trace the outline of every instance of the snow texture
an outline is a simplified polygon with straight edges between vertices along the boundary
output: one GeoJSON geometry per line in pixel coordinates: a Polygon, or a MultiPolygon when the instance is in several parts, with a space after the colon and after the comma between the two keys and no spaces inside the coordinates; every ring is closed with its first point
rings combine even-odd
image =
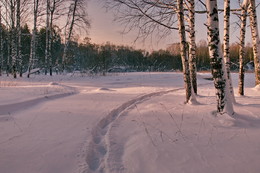
{"type": "MultiPolygon", "coordinates": [[[[30,79],[24,78],[13,79],[1,76],[0,87],[0,149],[0,173],[52,173],[56,172],[69,173],[100,173],[104,172],[117,173],[169,173],[176,172],[185,173],[198,172],[205,173],[209,172],[242,173],[246,172],[258,173],[260,169],[260,135],[259,131],[260,125],[260,99],[259,86],[254,86],[254,74],[247,72],[245,80],[245,96],[236,96],[237,102],[234,107],[235,115],[231,117],[226,114],[216,116],[216,99],[213,82],[205,79],[212,77],[207,73],[198,73],[198,94],[195,101],[185,105],[185,91],[183,87],[183,77],[181,73],[125,73],[105,76],[87,77],[72,75],[59,75],[51,77],[38,75],[32,75],[30,79]]],[[[234,90],[237,94],[238,74],[232,74],[234,90]]]]}

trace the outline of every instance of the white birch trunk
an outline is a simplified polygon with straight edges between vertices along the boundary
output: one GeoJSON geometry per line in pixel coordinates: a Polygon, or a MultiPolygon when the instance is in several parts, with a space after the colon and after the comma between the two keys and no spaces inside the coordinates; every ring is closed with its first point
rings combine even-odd
{"type": "Polygon", "coordinates": [[[255,79],[256,85],[259,85],[260,83],[260,63],[259,65],[260,59],[260,43],[259,32],[257,22],[256,8],[255,4],[255,0],[249,0],[250,4],[249,3],[249,7],[250,23],[252,36],[253,44],[254,61],[255,71],[255,79]]]}
{"type": "Polygon", "coordinates": [[[244,3],[242,4],[242,8],[240,20],[241,20],[240,31],[240,36],[239,53],[239,78],[238,91],[239,95],[244,95],[244,76],[245,71],[244,68],[245,50],[245,36],[246,32],[247,16],[248,0],[244,0],[244,3]]]}
{"type": "MultiPolygon", "coordinates": [[[[12,37],[10,33],[8,34],[7,45],[8,45],[7,48],[7,60],[6,65],[7,63],[6,69],[6,73],[8,77],[11,70],[10,67],[11,69],[11,51],[10,47],[11,48],[10,44],[11,44],[12,37]]],[[[9,20],[8,15],[8,6],[9,5],[5,4],[5,21],[8,21],[9,20]]]]}
{"type": "Polygon", "coordinates": [[[50,38],[49,43],[50,59],[50,63],[49,61],[50,69],[50,74],[52,77],[53,69],[52,71],[53,65],[53,54],[52,56],[53,52],[53,29],[54,15],[56,11],[56,10],[61,2],[63,1],[59,0],[52,0],[52,3],[50,5],[50,38]]]}
{"type": "Polygon", "coordinates": [[[17,59],[19,63],[19,66],[20,70],[19,68],[20,77],[22,77],[23,64],[22,60],[21,47],[21,24],[20,26],[21,18],[21,10],[20,12],[21,5],[20,0],[16,0],[16,8],[17,6],[16,10],[17,8],[16,15],[17,13],[16,18],[17,23],[16,21],[17,40],[17,59]]]}
{"type": "Polygon", "coordinates": [[[223,46],[224,44],[224,60],[226,68],[226,86],[228,92],[227,93],[226,97],[230,97],[228,99],[232,101],[234,103],[236,102],[235,99],[233,87],[232,83],[232,79],[230,69],[230,45],[229,47],[230,41],[230,0],[224,0],[224,40],[223,46]]]}
{"type": "Polygon", "coordinates": [[[52,21],[51,19],[50,26],[50,31],[49,46],[49,69],[50,67],[49,72],[51,77],[52,75],[53,62],[52,47],[53,37],[53,33],[52,28],[53,30],[52,25],[52,21]]]}
{"type": "Polygon", "coordinates": [[[183,0],[177,0],[178,10],[178,20],[179,34],[180,40],[181,54],[183,70],[184,78],[184,82],[186,94],[186,102],[187,104],[190,100],[191,96],[191,84],[189,66],[188,53],[187,53],[188,51],[186,39],[185,29],[184,16],[183,0]]]}
{"type": "Polygon", "coordinates": [[[7,61],[6,72],[8,78],[9,76],[10,71],[11,73],[11,52],[10,45],[9,45],[11,41],[11,35],[9,32],[7,42],[7,61]]]}
{"type": "MultiPolygon", "coordinates": [[[[80,0],[75,0],[73,5],[72,18],[70,24],[69,30],[68,32],[68,36],[65,35],[65,45],[63,53],[62,62],[62,71],[66,70],[65,69],[65,67],[67,59],[67,53],[69,46],[69,45],[71,38],[74,26],[75,21],[75,17],[76,11],[78,7],[78,1],[80,0]]],[[[68,20],[67,22],[69,23],[68,20]]],[[[68,15],[69,17],[69,14],[68,15]]],[[[69,21],[69,18],[68,19],[69,21]]]]}
{"type": "Polygon", "coordinates": [[[39,0],[34,0],[34,20],[33,27],[34,25],[33,29],[31,42],[30,53],[30,59],[29,61],[28,72],[27,76],[29,79],[31,70],[34,66],[34,64],[36,60],[36,40],[37,28],[38,12],[39,0]]]}
{"type": "Polygon", "coordinates": [[[196,50],[195,33],[195,2],[194,0],[190,0],[189,3],[190,4],[189,9],[189,29],[190,27],[189,36],[190,41],[189,44],[189,63],[190,75],[192,88],[194,93],[197,94],[197,83],[196,66],[196,50]]]}
{"type": "Polygon", "coordinates": [[[3,35],[2,24],[2,9],[0,5],[0,62],[1,60],[0,65],[0,76],[2,76],[3,61],[3,37],[2,33],[3,35]]]}
{"type": "Polygon", "coordinates": [[[208,34],[209,50],[210,58],[211,62],[212,74],[214,81],[214,85],[216,89],[217,103],[217,112],[222,114],[226,112],[227,114],[232,115],[234,114],[233,107],[228,101],[227,103],[226,92],[226,84],[224,66],[223,56],[222,53],[220,40],[219,33],[219,24],[218,13],[217,0],[207,0],[207,12],[208,24],[207,22],[208,28],[208,34]]]}
{"type": "Polygon", "coordinates": [[[45,55],[45,75],[47,75],[48,68],[49,68],[50,52],[49,47],[50,49],[49,45],[50,41],[50,0],[47,0],[46,9],[46,38],[45,42],[46,40],[45,55]]]}
{"type": "Polygon", "coordinates": [[[50,8],[50,38],[49,43],[50,59],[50,63],[49,61],[50,66],[49,69],[50,67],[49,71],[50,69],[49,73],[50,71],[50,76],[52,76],[53,57],[52,53],[53,49],[52,50],[53,40],[53,22],[54,14],[56,6],[56,0],[53,0],[52,5],[50,8]]]}
{"type": "Polygon", "coordinates": [[[13,0],[10,1],[10,5],[11,15],[10,13],[11,21],[11,54],[12,66],[12,70],[13,76],[14,78],[18,77],[16,75],[17,70],[16,67],[17,54],[16,47],[16,38],[15,21],[15,5],[13,0]]]}

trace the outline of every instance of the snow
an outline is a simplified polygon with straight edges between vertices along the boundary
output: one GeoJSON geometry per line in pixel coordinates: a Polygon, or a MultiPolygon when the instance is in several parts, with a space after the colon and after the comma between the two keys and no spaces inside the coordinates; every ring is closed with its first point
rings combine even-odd
{"type": "MultiPolygon", "coordinates": [[[[207,73],[198,73],[198,95],[195,102],[184,104],[185,98],[185,92],[183,88],[183,75],[179,73],[146,73],[133,73],[111,74],[104,76],[62,75],[49,76],[31,75],[31,79],[23,78],[13,79],[9,77],[0,77],[0,172],[7,173],[52,173],[56,172],[69,173],[96,173],[107,172],[116,173],[120,172],[127,173],[169,173],[176,172],[187,173],[198,172],[205,173],[209,172],[242,173],[246,172],[258,173],[260,169],[260,135],[259,131],[260,125],[260,99],[259,86],[254,86],[254,73],[246,73],[245,97],[236,95],[237,102],[234,106],[235,115],[231,117],[225,114],[216,116],[216,99],[212,81],[204,79],[212,76],[207,73]]],[[[232,74],[234,90],[237,94],[238,74],[232,74]]]]}

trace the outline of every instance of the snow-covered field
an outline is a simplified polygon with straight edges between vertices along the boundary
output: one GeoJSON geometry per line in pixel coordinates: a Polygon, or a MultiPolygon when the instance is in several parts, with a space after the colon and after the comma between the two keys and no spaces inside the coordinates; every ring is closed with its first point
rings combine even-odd
{"type": "MultiPolygon", "coordinates": [[[[233,119],[225,115],[216,117],[213,113],[216,109],[216,101],[212,81],[204,80],[211,75],[203,72],[198,74],[198,89],[197,104],[183,104],[185,100],[182,73],[129,73],[125,74],[111,74],[107,76],[83,77],[75,75],[47,76],[33,76],[29,79],[25,78],[14,79],[0,76],[0,173],[100,173],[104,172],[115,173],[198,173],[218,172],[233,173],[260,173],[260,89],[254,86],[254,74],[246,73],[246,95],[242,97],[235,96],[238,103],[234,106],[236,113],[233,119]]],[[[233,80],[236,94],[237,92],[237,74],[233,74],[233,80]]]]}

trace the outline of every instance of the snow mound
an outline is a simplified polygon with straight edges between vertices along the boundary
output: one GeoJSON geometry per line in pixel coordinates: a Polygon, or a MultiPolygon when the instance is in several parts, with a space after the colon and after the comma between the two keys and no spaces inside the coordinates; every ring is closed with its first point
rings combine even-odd
{"type": "Polygon", "coordinates": [[[253,89],[257,91],[260,91],[260,84],[258,85],[256,85],[253,89]]]}
{"type": "Polygon", "coordinates": [[[50,81],[49,86],[55,86],[60,84],[56,82],[55,82],[51,82],[50,81]]]}
{"type": "Polygon", "coordinates": [[[235,126],[235,122],[236,122],[234,118],[233,118],[229,115],[225,113],[225,114],[218,115],[218,119],[221,125],[225,127],[230,127],[235,126]]]}
{"type": "Polygon", "coordinates": [[[102,88],[104,87],[100,88],[99,87],[98,91],[115,91],[115,90],[107,88],[102,88]]]}
{"type": "Polygon", "coordinates": [[[190,100],[188,102],[189,105],[200,105],[200,104],[197,100],[195,96],[192,96],[190,100]]]}

